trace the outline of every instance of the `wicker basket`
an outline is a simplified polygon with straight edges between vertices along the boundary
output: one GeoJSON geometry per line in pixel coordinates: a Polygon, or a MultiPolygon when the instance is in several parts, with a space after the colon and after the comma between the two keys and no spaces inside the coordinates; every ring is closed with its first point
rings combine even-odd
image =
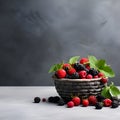
{"type": "Polygon", "coordinates": [[[79,96],[80,98],[87,97],[91,95],[95,95],[95,96],[99,94],[100,94],[101,91],[104,86],[101,82],[101,78],[89,79],[65,79],[67,78],[62,79],[58,79],[54,77],[53,78],[55,86],[56,89],[58,93],[65,101],[69,101],[73,96],[79,96]]]}

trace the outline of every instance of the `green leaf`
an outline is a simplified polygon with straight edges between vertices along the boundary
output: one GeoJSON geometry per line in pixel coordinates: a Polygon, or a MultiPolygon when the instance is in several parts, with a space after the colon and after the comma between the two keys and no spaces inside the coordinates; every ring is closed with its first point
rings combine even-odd
{"type": "Polygon", "coordinates": [[[76,63],[80,57],[81,56],[74,56],[69,59],[69,63],[72,64],[76,63]]]}
{"type": "Polygon", "coordinates": [[[101,59],[96,62],[96,66],[100,69],[104,68],[105,64],[106,66],[105,60],[101,59]]]}
{"type": "Polygon", "coordinates": [[[105,97],[106,98],[111,98],[111,95],[109,91],[109,87],[107,86],[105,86],[101,92],[101,95],[105,97]]]}
{"type": "Polygon", "coordinates": [[[98,68],[100,72],[103,72],[104,73],[106,77],[114,77],[115,75],[113,71],[110,67],[111,66],[107,66],[107,65],[103,67],[99,69],[100,68],[98,68]]]}
{"type": "Polygon", "coordinates": [[[95,68],[96,70],[96,66],[97,60],[95,56],[88,56],[89,61],[90,65],[91,68],[95,68]]]}
{"type": "Polygon", "coordinates": [[[110,90],[109,91],[111,95],[111,96],[116,97],[119,95],[120,95],[120,91],[117,87],[112,84],[111,86],[110,84],[110,90]]]}
{"type": "Polygon", "coordinates": [[[63,63],[59,63],[61,64],[55,64],[52,66],[51,67],[49,71],[49,73],[54,72],[62,68],[63,63]]]}

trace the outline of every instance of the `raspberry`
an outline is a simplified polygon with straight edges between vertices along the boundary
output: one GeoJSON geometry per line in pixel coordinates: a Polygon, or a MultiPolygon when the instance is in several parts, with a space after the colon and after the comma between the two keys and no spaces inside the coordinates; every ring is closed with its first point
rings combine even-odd
{"type": "Polygon", "coordinates": [[[42,102],[46,102],[46,98],[42,98],[42,102]]]}
{"type": "Polygon", "coordinates": [[[59,69],[56,73],[57,77],[60,78],[65,78],[66,74],[66,71],[63,69],[59,69]]]}
{"type": "Polygon", "coordinates": [[[104,105],[104,106],[108,107],[111,106],[112,102],[109,98],[107,98],[103,101],[104,105]]]}
{"type": "Polygon", "coordinates": [[[78,79],[79,78],[79,74],[76,72],[72,74],[71,77],[73,79],[78,79]]]}
{"type": "Polygon", "coordinates": [[[108,78],[102,78],[101,81],[103,84],[107,83],[108,82],[108,78]]]}
{"type": "Polygon", "coordinates": [[[69,101],[67,104],[67,105],[68,108],[72,108],[74,106],[74,102],[73,101],[69,101]]]}
{"type": "Polygon", "coordinates": [[[65,68],[65,70],[70,68],[72,66],[68,63],[64,63],[62,67],[64,70],[65,68]]]}
{"type": "Polygon", "coordinates": [[[71,100],[73,101],[75,106],[81,105],[80,104],[81,101],[79,97],[75,97],[71,100]]]}
{"type": "Polygon", "coordinates": [[[100,72],[98,73],[98,77],[105,77],[104,73],[100,72]]]}
{"type": "Polygon", "coordinates": [[[94,78],[99,78],[98,75],[95,75],[94,78]]]}
{"type": "Polygon", "coordinates": [[[38,97],[35,97],[34,99],[34,103],[38,103],[42,100],[38,97]]]}
{"type": "Polygon", "coordinates": [[[66,72],[70,75],[71,75],[75,73],[77,71],[73,68],[71,68],[66,72]]]}
{"type": "Polygon", "coordinates": [[[102,109],[103,105],[101,102],[97,102],[95,106],[96,109],[102,109]]]}
{"type": "Polygon", "coordinates": [[[85,77],[88,79],[92,79],[94,77],[90,74],[89,74],[85,77]]]}
{"type": "Polygon", "coordinates": [[[87,64],[84,66],[89,70],[90,70],[90,66],[91,65],[87,64]]]}
{"type": "Polygon", "coordinates": [[[89,61],[88,58],[81,58],[80,61],[81,64],[84,64],[88,62],[89,61]]]}
{"type": "Polygon", "coordinates": [[[96,96],[92,95],[88,97],[89,102],[91,105],[95,105],[97,103],[97,99],[96,96]]]}
{"type": "Polygon", "coordinates": [[[90,104],[89,103],[88,99],[83,99],[82,101],[82,105],[85,107],[86,107],[90,104]]]}
{"type": "Polygon", "coordinates": [[[86,78],[87,72],[84,70],[83,70],[79,72],[79,76],[81,79],[86,78]]]}

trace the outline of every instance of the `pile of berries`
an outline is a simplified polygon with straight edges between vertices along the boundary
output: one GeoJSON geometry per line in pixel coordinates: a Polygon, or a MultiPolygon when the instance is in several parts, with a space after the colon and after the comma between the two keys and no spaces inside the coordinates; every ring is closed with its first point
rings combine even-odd
{"type": "Polygon", "coordinates": [[[100,72],[97,70],[93,68],[90,68],[89,62],[88,58],[81,58],[79,62],[73,64],[67,63],[63,63],[62,68],[58,69],[55,73],[55,76],[60,79],[64,78],[73,79],[90,79],[97,78],[101,78],[101,82],[105,84],[106,83],[108,82],[108,78],[101,72],[100,72]]]}
{"type": "MultiPolygon", "coordinates": [[[[81,106],[85,107],[90,106],[95,106],[95,109],[102,109],[104,107],[108,107],[115,108],[119,107],[120,101],[120,99],[116,98],[118,97],[112,97],[111,99],[103,97],[104,96],[98,95],[97,97],[93,95],[91,95],[87,98],[85,98],[81,99],[81,98],[77,96],[73,97],[70,101],[66,102],[61,98],[58,96],[52,96],[47,99],[45,98],[42,99],[43,102],[47,102],[46,101],[50,103],[54,103],[60,106],[62,106],[66,105],[66,107],[71,108],[75,106],[81,106]]],[[[35,97],[34,99],[34,103],[38,103],[42,100],[38,97],[35,97]]]]}

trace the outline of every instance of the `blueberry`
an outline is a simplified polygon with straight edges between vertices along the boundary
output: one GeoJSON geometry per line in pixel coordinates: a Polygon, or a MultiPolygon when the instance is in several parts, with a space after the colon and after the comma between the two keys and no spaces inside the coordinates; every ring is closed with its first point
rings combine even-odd
{"type": "Polygon", "coordinates": [[[75,62],[74,67],[76,70],[77,71],[86,70],[85,66],[82,64],[76,63],[75,62]]]}
{"type": "Polygon", "coordinates": [[[101,102],[97,102],[95,106],[96,109],[102,109],[103,105],[101,102]]]}
{"type": "Polygon", "coordinates": [[[79,78],[79,74],[76,72],[72,74],[71,77],[73,79],[78,79],[79,78]]]}
{"type": "Polygon", "coordinates": [[[71,79],[71,76],[67,74],[65,78],[71,79]]]}
{"type": "Polygon", "coordinates": [[[92,75],[93,76],[94,76],[98,75],[98,71],[93,68],[91,68],[88,73],[92,75]]]}
{"type": "Polygon", "coordinates": [[[34,103],[38,103],[42,100],[38,97],[35,97],[34,99],[34,103]]]}

